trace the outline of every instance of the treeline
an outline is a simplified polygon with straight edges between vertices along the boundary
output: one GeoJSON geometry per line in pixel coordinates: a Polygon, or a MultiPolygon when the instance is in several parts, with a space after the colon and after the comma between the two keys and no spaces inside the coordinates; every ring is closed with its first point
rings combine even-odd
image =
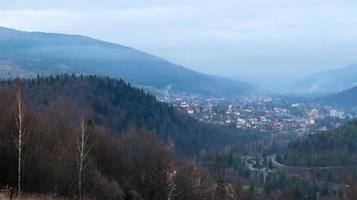
{"type": "Polygon", "coordinates": [[[357,120],[353,120],[339,128],[332,130],[308,136],[299,140],[294,141],[289,144],[288,151],[285,162],[288,164],[300,166],[336,166],[357,165],[357,120]]]}
{"type": "Polygon", "coordinates": [[[315,168],[306,171],[310,176],[311,179],[332,183],[345,184],[349,180],[357,180],[357,120],[353,120],[338,128],[333,130],[322,132],[312,135],[307,136],[298,140],[293,141],[289,144],[285,153],[281,154],[277,157],[279,161],[289,166],[306,167],[315,168]],[[319,169],[319,167],[328,167],[325,169],[319,169]]]}
{"type": "Polygon", "coordinates": [[[39,78],[31,80],[4,81],[0,84],[0,187],[12,187],[17,189],[20,181],[23,193],[38,193],[77,199],[87,195],[99,199],[121,199],[125,200],[156,199],[183,199],[250,199],[249,192],[243,190],[239,181],[216,175],[214,169],[202,169],[193,162],[178,158],[173,150],[176,145],[184,152],[184,148],[214,147],[205,138],[216,139],[220,146],[226,141],[218,137],[225,133],[204,132],[210,130],[194,120],[180,114],[165,104],[156,102],[154,98],[118,80],[94,77],[78,77],[66,75],[55,77],[39,78]],[[21,129],[22,146],[19,146],[19,133],[21,129]],[[198,147],[193,146],[196,138],[198,147]],[[20,112],[23,119],[19,120],[20,112]],[[19,149],[23,152],[19,156],[19,149]]]}
{"type": "MultiPolygon", "coordinates": [[[[235,129],[219,128],[213,125],[205,124],[201,123],[184,113],[179,112],[172,107],[164,103],[158,102],[154,96],[147,94],[142,90],[135,88],[121,80],[105,77],[91,76],[59,75],[58,76],[40,77],[33,79],[23,80],[23,86],[26,92],[29,103],[36,112],[45,112],[51,107],[58,106],[66,103],[74,106],[73,112],[70,117],[78,118],[83,110],[91,114],[95,123],[106,127],[118,133],[127,131],[130,126],[147,129],[155,132],[160,139],[174,146],[176,151],[185,155],[194,155],[203,150],[214,152],[221,149],[227,145],[236,144],[241,144],[242,149],[249,149],[248,145],[249,141],[257,140],[260,136],[254,133],[247,134],[240,132],[235,129]]],[[[12,80],[0,82],[1,87],[14,87],[16,81],[12,80]]]]}

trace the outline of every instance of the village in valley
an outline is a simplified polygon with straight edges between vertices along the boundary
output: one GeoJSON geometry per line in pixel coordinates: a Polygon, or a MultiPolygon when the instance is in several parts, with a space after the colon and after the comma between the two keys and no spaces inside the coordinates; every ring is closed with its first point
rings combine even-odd
{"type": "Polygon", "coordinates": [[[268,96],[237,98],[233,99],[227,98],[220,98],[206,97],[195,95],[178,94],[170,95],[167,93],[156,93],[156,97],[161,101],[166,102],[181,111],[187,113],[200,121],[213,124],[232,127],[243,130],[254,130],[260,132],[274,132],[275,134],[290,133],[294,133],[301,135],[309,134],[328,130],[339,127],[345,122],[356,116],[355,113],[344,112],[344,110],[329,106],[312,103],[302,99],[289,98],[284,96],[268,96]]]}

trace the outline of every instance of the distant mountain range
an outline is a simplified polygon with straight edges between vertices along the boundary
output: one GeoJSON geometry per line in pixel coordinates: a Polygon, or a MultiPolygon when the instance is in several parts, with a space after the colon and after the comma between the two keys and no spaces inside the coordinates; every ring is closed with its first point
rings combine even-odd
{"type": "Polygon", "coordinates": [[[356,110],[357,112],[357,86],[347,90],[343,91],[335,94],[329,95],[322,97],[317,98],[315,101],[320,103],[348,110],[356,110]]]}
{"type": "Polygon", "coordinates": [[[296,82],[291,86],[290,91],[293,91],[294,93],[313,94],[324,94],[322,95],[337,93],[351,88],[357,85],[357,65],[351,65],[340,69],[332,70],[315,74],[303,79],[296,82]]]}
{"type": "Polygon", "coordinates": [[[102,41],[79,35],[71,35],[50,33],[34,32],[26,32],[5,28],[0,28],[0,77],[4,78],[17,76],[32,77],[39,75],[48,75],[66,73],[107,75],[116,78],[121,78],[134,84],[145,86],[151,86],[157,88],[163,88],[170,86],[172,91],[207,95],[210,96],[238,96],[250,94],[255,89],[248,84],[242,82],[196,72],[186,68],[169,62],[163,59],[132,48],[112,43],[102,41]]]}

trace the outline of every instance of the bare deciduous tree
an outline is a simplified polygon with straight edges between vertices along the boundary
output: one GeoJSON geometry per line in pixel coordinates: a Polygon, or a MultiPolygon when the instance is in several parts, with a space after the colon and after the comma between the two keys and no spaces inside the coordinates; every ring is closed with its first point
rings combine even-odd
{"type": "Polygon", "coordinates": [[[25,129],[24,123],[25,111],[25,102],[24,104],[21,88],[20,86],[17,87],[16,96],[16,119],[17,133],[17,137],[15,137],[15,141],[18,152],[18,193],[21,193],[21,189],[22,167],[22,156],[23,152],[24,138],[26,134],[25,129]]]}
{"type": "Polygon", "coordinates": [[[92,121],[85,118],[81,119],[80,132],[76,139],[78,149],[77,154],[78,152],[78,158],[77,156],[78,162],[78,185],[79,199],[82,199],[82,185],[83,171],[87,166],[88,165],[87,158],[88,155],[93,146],[94,145],[89,145],[89,139],[92,134],[94,129],[94,125],[92,121]]]}

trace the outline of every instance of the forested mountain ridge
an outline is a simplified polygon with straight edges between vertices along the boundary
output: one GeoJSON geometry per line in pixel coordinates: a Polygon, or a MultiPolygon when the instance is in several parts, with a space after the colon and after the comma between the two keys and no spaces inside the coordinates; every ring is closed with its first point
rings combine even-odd
{"type": "Polygon", "coordinates": [[[0,188],[18,187],[18,166],[21,166],[21,192],[47,194],[54,197],[67,197],[71,199],[79,199],[79,195],[84,195],[98,199],[140,200],[155,199],[168,199],[173,196],[179,200],[218,200],[232,195],[249,200],[249,195],[242,191],[240,183],[219,179],[182,155],[197,155],[201,150],[205,152],[222,150],[224,146],[238,142],[244,143],[245,139],[254,137],[254,134],[246,137],[238,133],[201,123],[163,103],[158,102],[154,97],[134,88],[123,81],[106,77],[62,75],[61,76],[39,77],[35,79],[2,80],[0,84],[0,188]],[[23,140],[22,153],[22,163],[18,165],[19,136],[21,131],[23,140]],[[234,188],[228,191],[224,190],[227,186],[234,188]]]}
{"type": "Polygon", "coordinates": [[[314,94],[322,95],[331,94],[343,91],[353,87],[357,85],[357,65],[356,64],[338,69],[317,73],[297,81],[292,85],[290,90],[295,93],[314,94]]]}
{"type": "Polygon", "coordinates": [[[340,127],[336,129],[328,131],[318,133],[296,141],[291,142],[288,149],[292,155],[299,156],[299,159],[293,159],[295,158],[288,159],[292,162],[295,162],[295,165],[306,166],[331,166],[350,165],[357,164],[357,120],[355,119],[340,127]]]}
{"type": "Polygon", "coordinates": [[[290,142],[285,152],[278,156],[278,160],[285,165],[292,171],[301,175],[308,179],[329,184],[338,184],[340,188],[345,188],[346,184],[357,176],[357,120],[355,119],[336,129],[310,135],[295,141],[290,142]]]}
{"type": "Polygon", "coordinates": [[[250,94],[255,90],[248,84],[215,76],[203,74],[172,63],[161,58],[124,46],[77,35],[70,35],[49,33],[33,32],[24,32],[0,27],[0,77],[16,77],[20,75],[24,77],[36,77],[37,74],[44,75],[50,75],[66,73],[85,74],[94,74],[121,78],[132,83],[144,86],[152,86],[161,89],[171,85],[172,92],[182,92],[214,96],[238,96],[250,94]]]}
{"type": "MultiPolygon", "coordinates": [[[[189,154],[196,153],[207,148],[221,148],[225,145],[236,141],[238,135],[242,141],[250,137],[255,137],[253,133],[251,136],[237,132],[237,130],[230,130],[199,122],[188,115],[175,110],[174,108],[165,103],[158,102],[153,95],[147,94],[142,90],[134,87],[122,80],[113,79],[108,77],[88,76],[62,75],[57,76],[41,77],[33,79],[24,80],[23,84],[30,103],[34,110],[46,112],[53,107],[64,107],[64,109],[75,111],[72,116],[80,117],[80,113],[88,113],[93,119],[95,123],[110,129],[118,133],[127,131],[131,126],[137,128],[142,128],[154,131],[162,140],[176,146],[178,151],[189,154]]],[[[9,87],[16,85],[16,81],[11,80],[1,82],[2,87],[9,87]]]]}
{"type": "Polygon", "coordinates": [[[351,110],[357,110],[357,86],[350,89],[334,94],[317,98],[315,101],[320,103],[328,105],[337,107],[342,109],[351,110]]]}

